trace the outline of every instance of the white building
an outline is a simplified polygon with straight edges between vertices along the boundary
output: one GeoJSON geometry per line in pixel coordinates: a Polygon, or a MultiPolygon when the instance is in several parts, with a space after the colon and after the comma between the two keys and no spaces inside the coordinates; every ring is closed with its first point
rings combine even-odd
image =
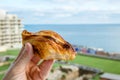
{"type": "Polygon", "coordinates": [[[21,33],[23,29],[23,26],[21,22],[21,18],[20,20],[16,15],[12,14],[5,13],[7,12],[3,10],[0,10],[0,50],[4,49],[7,48],[5,49],[16,48],[21,47],[22,43],[21,42],[21,33]]]}

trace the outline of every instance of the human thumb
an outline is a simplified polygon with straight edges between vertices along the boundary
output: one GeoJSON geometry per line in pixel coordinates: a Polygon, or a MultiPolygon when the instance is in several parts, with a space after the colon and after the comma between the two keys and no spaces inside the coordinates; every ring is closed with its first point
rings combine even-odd
{"type": "Polygon", "coordinates": [[[31,44],[30,43],[26,43],[24,47],[23,46],[23,50],[22,48],[21,50],[18,57],[17,58],[13,64],[16,66],[17,66],[21,67],[19,66],[25,67],[31,60],[33,56],[33,49],[31,44]]]}

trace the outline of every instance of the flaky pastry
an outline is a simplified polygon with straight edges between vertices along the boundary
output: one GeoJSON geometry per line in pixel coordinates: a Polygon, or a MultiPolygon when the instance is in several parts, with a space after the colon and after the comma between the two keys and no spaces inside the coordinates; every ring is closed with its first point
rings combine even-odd
{"type": "Polygon", "coordinates": [[[38,55],[41,59],[46,60],[52,59],[63,60],[71,60],[75,58],[75,54],[76,54],[71,44],[66,41],[57,33],[53,31],[47,30],[43,30],[35,33],[29,32],[26,30],[25,29],[22,33],[22,41],[23,45],[28,42],[32,44],[33,49],[34,53],[38,55]]]}

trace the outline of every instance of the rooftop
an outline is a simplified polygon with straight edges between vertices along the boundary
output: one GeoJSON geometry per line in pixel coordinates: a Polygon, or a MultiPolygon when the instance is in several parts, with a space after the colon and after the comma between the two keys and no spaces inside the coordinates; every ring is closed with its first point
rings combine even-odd
{"type": "Polygon", "coordinates": [[[99,77],[104,78],[112,80],[120,80],[120,75],[116,74],[109,73],[105,73],[99,77]]]}

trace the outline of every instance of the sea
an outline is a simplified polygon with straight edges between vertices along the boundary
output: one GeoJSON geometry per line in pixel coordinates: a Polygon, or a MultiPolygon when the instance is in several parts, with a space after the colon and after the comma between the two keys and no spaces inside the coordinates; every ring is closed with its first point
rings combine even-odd
{"type": "Polygon", "coordinates": [[[31,32],[36,32],[42,30],[52,30],[58,33],[67,41],[72,44],[76,45],[80,45],[88,47],[97,48],[101,48],[105,50],[107,52],[111,52],[111,53],[113,52],[120,53],[120,24],[26,24],[28,25],[24,25],[24,29],[25,29],[31,32]]]}

